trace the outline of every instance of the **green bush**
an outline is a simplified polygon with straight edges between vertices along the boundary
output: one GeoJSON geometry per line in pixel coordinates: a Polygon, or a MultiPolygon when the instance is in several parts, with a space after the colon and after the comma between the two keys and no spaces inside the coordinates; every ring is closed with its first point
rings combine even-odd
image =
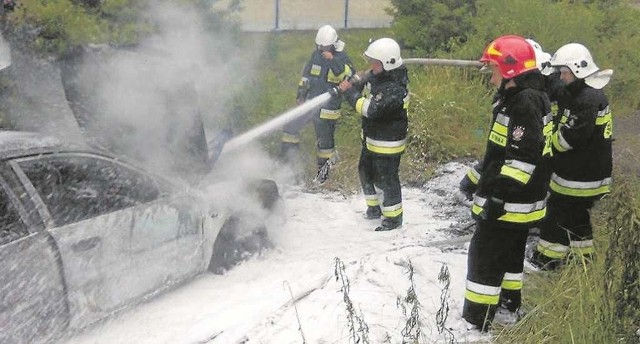
{"type": "Polygon", "coordinates": [[[456,2],[417,0],[403,0],[396,11],[391,12],[396,15],[394,25],[399,39],[416,48],[417,52],[432,52],[435,45],[441,47],[433,55],[463,59],[478,59],[486,45],[496,37],[506,34],[518,34],[538,41],[548,53],[552,53],[565,43],[578,42],[587,46],[592,53],[597,64],[603,69],[609,68],[614,69],[614,76],[610,85],[605,89],[610,98],[615,115],[627,116],[640,106],[640,100],[636,95],[636,91],[640,86],[640,71],[637,67],[640,62],[640,57],[637,53],[640,49],[640,37],[636,28],[640,25],[640,11],[629,6],[627,1],[613,0],[571,1],[541,0],[534,3],[526,0],[477,0],[468,4],[475,3],[475,15],[469,17],[471,27],[463,30],[466,34],[444,30],[440,27],[441,21],[430,19],[439,12],[425,16],[421,15],[420,4],[425,10],[435,3],[449,4],[456,2]],[[464,44],[451,44],[443,46],[444,39],[440,38],[438,44],[434,45],[434,40],[427,33],[435,35],[442,32],[447,33],[451,42],[464,42],[464,44]]]}
{"type": "MultiPolygon", "coordinates": [[[[143,38],[158,30],[148,16],[149,0],[112,0],[92,1],[70,0],[20,0],[15,10],[7,14],[2,28],[4,36],[12,41],[12,45],[17,48],[30,51],[48,57],[56,58],[63,54],[73,47],[93,43],[106,43],[114,45],[126,45],[138,43],[143,38]]],[[[226,12],[217,13],[210,10],[210,1],[202,0],[169,0],[176,5],[184,5],[195,6],[208,16],[209,29],[220,30],[227,27],[228,22],[224,18],[226,12]]]]}
{"type": "Polygon", "coordinates": [[[464,43],[473,32],[472,20],[471,16],[475,14],[475,0],[391,0],[393,8],[388,12],[394,16],[392,27],[398,38],[405,48],[415,48],[419,54],[425,53],[429,54],[439,50],[450,51],[452,47],[464,43]]]}

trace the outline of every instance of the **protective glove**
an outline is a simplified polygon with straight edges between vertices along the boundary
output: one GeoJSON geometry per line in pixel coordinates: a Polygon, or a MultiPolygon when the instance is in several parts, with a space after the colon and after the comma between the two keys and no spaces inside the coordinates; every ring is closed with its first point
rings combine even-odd
{"type": "Polygon", "coordinates": [[[495,220],[502,216],[506,214],[504,207],[504,201],[501,200],[494,197],[490,197],[487,201],[481,216],[485,220],[495,220]]]}

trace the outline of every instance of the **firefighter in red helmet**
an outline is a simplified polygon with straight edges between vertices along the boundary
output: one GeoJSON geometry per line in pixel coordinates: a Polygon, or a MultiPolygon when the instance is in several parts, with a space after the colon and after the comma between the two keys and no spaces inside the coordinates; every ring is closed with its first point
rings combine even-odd
{"type": "Polygon", "coordinates": [[[546,210],[545,200],[549,176],[547,163],[543,153],[546,141],[543,128],[545,119],[552,111],[545,89],[545,81],[536,64],[535,50],[522,36],[506,35],[497,38],[487,46],[480,60],[491,70],[491,83],[499,88],[498,95],[494,100],[491,127],[482,164],[483,170],[479,177],[477,189],[473,197],[472,215],[476,221],[476,229],[469,247],[467,279],[463,312],[463,317],[472,327],[487,331],[497,313],[512,317],[516,315],[520,307],[525,246],[529,229],[544,218],[546,210]]]}

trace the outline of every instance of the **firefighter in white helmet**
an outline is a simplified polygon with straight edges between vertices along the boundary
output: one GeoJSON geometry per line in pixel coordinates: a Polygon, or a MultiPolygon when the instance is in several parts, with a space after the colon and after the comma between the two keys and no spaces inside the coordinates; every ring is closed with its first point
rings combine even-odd
{"type": "MultiPolygon", "coordinates": [[[[315,40],[315,48],[309,60],[304,66],[298,88],[296,98],[298,104],[329,91],[335,87],[343,80],[353,74],[354,70],[353,64],[344,50],[344,42],[340,40],[335,29],[328,24],[318,29],[315,40]]],[[[335,154],[335,144],[334,137],[337,121],[341,116],[341,97],[336,96],[320,108],[297,120],[284,125],[281,142],[282,154],[285,159],[295,163],[298,159],[300,138],[299,134],[301,130],[309,121],[313,120],[317,141],[317,160],[318,171],[314,180],[321,185],[327,179],[331,161],[335,154]]]]}
{"type": "Polygon", "coordinates": [[[359,73],[352,79],[343,81],[339,86],[340,90],[346,93],[345,97],[362,117],[362,149],[358,168],[360,180],[367,206],[365,217],[371,219],[383,218],[381,225],[374,229],[378,231],[386,231],[398,228],[402,225],[403,218],[402,195],[398,172],[401,156],[405,149],[408,124],[407,111],[409,102],[408,79],[407,71],[403,64],[399,44],[390,38],[381,38],[371,43],[364,53],[364,57],[369,61],[371,70],[359,73]]]}
{"type": "Polygon", "coordinates": [[[612,117],[607,98],[602,89],[609,81],[613,71],[609,70],[602,71],[595,63],[590,52],[583,44],[569,43],[559,48],[550,61],[552,66],[559,69],[561,80],[566,84],[564,96],[559,101],[559,108],[563,110],[552,136],[552,170],[547,213],[533,259],[533,263],[544,269],[556,269],[571,253],[588,259],[594,252],[590,210],[596,201],[610,191],[612,167],[612,117]]]}

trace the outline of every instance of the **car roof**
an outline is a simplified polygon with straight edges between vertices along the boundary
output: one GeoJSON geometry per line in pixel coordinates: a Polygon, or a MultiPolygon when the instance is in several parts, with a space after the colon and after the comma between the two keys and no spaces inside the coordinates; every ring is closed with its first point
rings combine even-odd
{"type": "Polygon", "coordinates": [[[0,130],[0,160],[32,155],[50,153],[63,151],[84,152],[89,152],[112,157],[110,154],[93,149],[85,143],[81,142],[67,141],[60,138],[40,133],[20,131],[0,130]]]}

